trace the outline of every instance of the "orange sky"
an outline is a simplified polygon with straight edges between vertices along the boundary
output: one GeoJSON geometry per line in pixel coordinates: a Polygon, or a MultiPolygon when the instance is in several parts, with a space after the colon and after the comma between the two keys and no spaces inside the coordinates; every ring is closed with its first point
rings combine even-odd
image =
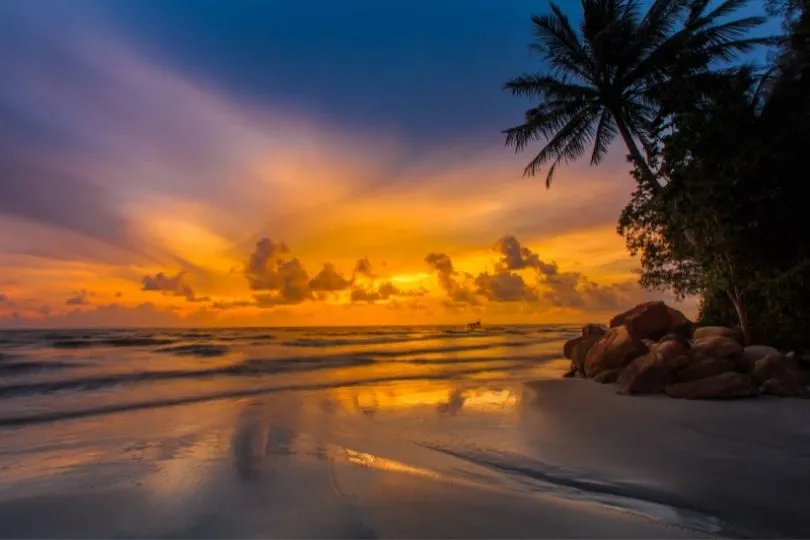
{"type": "Polygon", "coordinates": [[[48,71],[26,70],[26,93],[65,124],[77,140],[93,140],[101,152],[37,151],[14,139],[15,160],[63,182],[39,186],[37,176],[25,177],[19,187],[30,187],[30,198],[0,216],[0,326],[132,326],[454,324],[480,319],[486,324],[599,321],[640,301],[656,297],[637,288],[634,262],[615,231],[616,220],[633,187],[620,147],[597,169],[580,163],[559,169],[552,189],[520,175],[527,156],[513,156],[495,131],[484,139],[454,140],[415,152],[394,125],[382,125],[367,129],[342,125],[295,108],[244,105],[207,85],[172,71],[121,43],[84,36],[66,46],[66,53],[98,74],[104,87],[96,93],[55,84],[48,71]],[[263,239],[265,247],[283,244],[287,250],[256,252],[263,239]]]}

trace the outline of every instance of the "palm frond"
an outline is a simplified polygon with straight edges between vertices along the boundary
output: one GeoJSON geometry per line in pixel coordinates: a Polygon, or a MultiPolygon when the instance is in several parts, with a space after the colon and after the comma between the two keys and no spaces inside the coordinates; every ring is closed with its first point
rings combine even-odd
{"type": "Polygon", "coordinates": [[[598,123],[594,137],[593,148],[590,161],[591,165],[598,165],[602,158],[606,153],[610,142],[617,136],[617,128],[612,116],[609,111],[603,109],[598,123]]]}
{"type": "Polygon", "coordinates": [[[563,81],[553,76],[533,74],[525,74],[512,79],[505,83],[504,88],[508,90],[514,95],[536,98],[549,98],[559,100],[577,100],[598,99],[599,95],[598,91],[594,88],[563,81]]]}

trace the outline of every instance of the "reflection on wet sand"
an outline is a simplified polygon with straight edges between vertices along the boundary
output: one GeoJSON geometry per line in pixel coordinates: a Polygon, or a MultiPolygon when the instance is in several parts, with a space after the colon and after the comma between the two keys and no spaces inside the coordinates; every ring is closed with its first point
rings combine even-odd
{"type": "Polygon", "coordinates": [[[404,382],[370,386],[341,388],[335,389],[332,394],[343,409],[349,412],[358,412],[367,415],[380,411],[391,411],[417,408],[432,407],[442,413],[457,414],[464,410],[479,412],[503,411],[515,408],[519,402],[518,394],[513,387],[492,385],[478,386],[470,386],[441,381],[419,381],[415,382],[404,382]]]}

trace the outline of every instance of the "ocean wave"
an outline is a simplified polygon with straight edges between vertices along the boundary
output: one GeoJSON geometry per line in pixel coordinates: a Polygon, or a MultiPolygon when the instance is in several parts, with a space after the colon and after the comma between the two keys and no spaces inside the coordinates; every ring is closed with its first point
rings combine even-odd
{"type": "Polygon", "coordinates": [[[117,338],[75,339],[54,340],[49,344],[55,348],[67,348],[71,349],[78,348],[86,348],[103,346],[116,347],[135,347],[165,345],[176,343],[178,339],[164,338],[142,337],[121,337],[117,338]]]}
{"type": "Polygon", "coordinates": [[[155,352],[172,354],[179,356],[189,356],[208,357],[223,356],[229,352],[229,348],[223,345],[209,344],[187,344],[185,345],[177,345],[156,349],[155,352]]]}
{"type": "Polygon", "coordinates": [[[16,361],[14,362],[6,362],[0,363],[0,375],[9,375],[22,374],[31,372],[57,370],[77,368],[88,366],[84,364],[65,362],[50,362],[28,361],[16,361]]]}
{"type": "MultiPolygon", "coordinates": [[[[400,375],[331,382],[251,388],[199,395],[119,404],[111,404],[89,409],[52,411],[14,416],[0,416],[0,427],[6,427],[45,423],[139,410],[154,409],[198,403],[234,399],[281,392],[310,391],[337,388],[345,388],[403,381],[426,381],[459,379],[465,376],[504,371],[502,367],[462,370],[446,373],[400,375]]],[[[199,373],[214,374],[222,370],[206,370],[199,373]]],[[[59,383],[43,383],[53,386],[59,383]]],[[[514,366],[514,369],[519,369],[523,366],[514,366]]],[[[4,390],[0,387],[0,397],[4,390]]],[[[182,372],[188,375],[195,372],[182,372]]],[[[174,377],[180,376],[175,372],[174,377]]]]}
{"type": "Polygon", "coordinates": [[[558,340],[546,339],[539,340],[511,341],[481,343],[452,346],[445,346],[429,347],[418,349],[396,350],[387,350],[373,351],[375,356],[387,358],[395,358],[405,356],[412,356],[422,354],[432,354],[449,353],[502,348],[517,348],[528,347],[558,340]]]}

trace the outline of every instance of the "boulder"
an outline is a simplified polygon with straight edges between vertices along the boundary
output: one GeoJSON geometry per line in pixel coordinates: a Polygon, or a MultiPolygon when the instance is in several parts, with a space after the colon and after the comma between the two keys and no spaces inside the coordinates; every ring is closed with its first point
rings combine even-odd
{"type": "Polygon", "coordinates": [[[610,328],[626,326],[632,337],[638,340],[645,339],[651,339],[655,340],[667,334],[672,332],[673,324],[683,324],[682,320],[674,321],[672,312],[677,312],[686,320],[681,313],[669,307],[661,301],[654,301],[640,304],[629,310],[614,317],[610,322],[610,328]]]}
{"type": "Polygon", "coordinates": [[[672,373],[664,362],[662,357],[656,352],[651,352],[634,360],[622,370],[618,378],[618,386],[617,393],[626,395],[633,394],[653,394],[664,393],[666,387],[671,381],[672,373]]]}
{"type": "Polygon", "coordinates": [[[750,345],[745,347],[742,352],[742,356],[745,360],[753,365],[758,360],[770,356],[781,356],[781,352],[772,347],[764,345],[750,345]]]}
{"type": "Polygon", "coordinates": [[[760,393],[781,397],[789,397],[810,398],[810,390],[802,386],[790,384],[789,382],[779,379],[772,378],[764,381],[760,387],[760,393]]]}
{"type": "Polygon", "coordinates": [[[668,385],[665,390],[667,395],[674,398],[696,399],[737,398],[757,395],[757,391],[748,375],[735,372],[725,372],[711,377],[668,385]]]}
{"type": "Polygon", "coordinates": [[[693,330],[693,323],[680,311],[669,306],[667,307],[671,320],[669,331],[671,335],[678,335],[687,338],[691,337],[693,330]]]}
{"type": "Polygon", "coordinates": [[[692,350],[714,358],[727,358],[739,355],[743,352],[743,347],[736,340],[721,336],[709,336],[694,340],[692,346],[692,350]]]}
{"type": "Polygon", "coordinates": [[[692,358],[689,355],[685,354],[664,361],[664,363],[667,368],[671,373],[675,373],[686,368],[692,364],[693,362],[692,358]]]}
{"type": "Polygon", "coordinates": [[[685,339],[681,338],[680,340],[673,340],[661,341],[655,344],[651,347],[651,351],[653,351],[659,355],[663,364],[667,365],[671,365],[674,359],[684,355],[688,352],[689,346],[685,339]]]}
{"type": "Polygon", "coordinates": [[[711,337],[725,337],[739,342],[739,335],[737,331],[730,328],[718,326],[707,326],[703,327],[699,327],[694,330],[692,337],[695,341],[711,337]]]}
{"type": "Polygon", "coordinates": [[[794,360],[781,355],[771,355],[760,359],[755,362],[751,375],[755,382],[761,383],[772,378],[780,381],[791,387],[803,387],[810,383],[810,374],[799,369],[794,360]]]}
{"type": "Polygon", "coordinates": [[[585,337],[594,337],[592,336],[600,337],[605,334],[606,330],[600,325],[591,323],[585,325],[582,329],[582,336],[585,337]]]}
{"type": "Polygon", "coordinates": [[[707,358],[696,363],[692,363],[676,373],[674,380],[676,383],[689,382],[711,377],[727,372],[735,371],[735,363],[729,359],[707,358]]]}
{"type": "Polygon", "coordinates": [[[753,367],[751,374],[752,378],[758,383],[762,383],[766,380],[773,378],[777,378],[784,372],[793,366],[791,360],[784,357],[778,353],[772,355],[768,355],[755,361],[753,367]]]}
{"type": "Polygon", "coordinates": [[[563,378],[571,378],[576,376],[577,372],[577,368],[575,362],[572,360],[570,363],[569,370],[564,373],[563,378]]]}
{"type": "Polygon", "coordinates": [[[622,370],[620,369],[613,369],[609,370],[603,371],[594,376],[593,380],[599,383],[606,384],[615,383],[618,379],[622,370]]]}
{"type": "Polygon", "coordinates": [[[675,341],[681,343],[687,350],[691,348],[691,344],[687,338],[680,334],[675,333],[671,333],[662,337],[658,342],[660,343],[668,341],[675,341]]]}
{"type": "Polygon", "coordinates": [[[604,371],[623,368],[636,358],[647,353],[649,349],[640,341],[632,337],[626,326],[618,326],[611,329],[594,344],[588,352],[584,365],[584,372],[587,377],[592,377],[604,371]]]}
{"type": "Polygon", "coordinates": [[[587,356],[592,347],[601,339],[595,335],[590,337],[584,337],[573,347],[572,354],[572,360],[575,364],[577,368],[577,372],[582,374],[583,378],[585,374],[585,364],[587,356]]]}
{"type": "Polygon", "coordinates": [[[565,342],[563,349],[563,356],[568,359],[572,359],[573,350],[576,345],[581,342],[584,338],[583,336],[579,336],[565,342]]]}

